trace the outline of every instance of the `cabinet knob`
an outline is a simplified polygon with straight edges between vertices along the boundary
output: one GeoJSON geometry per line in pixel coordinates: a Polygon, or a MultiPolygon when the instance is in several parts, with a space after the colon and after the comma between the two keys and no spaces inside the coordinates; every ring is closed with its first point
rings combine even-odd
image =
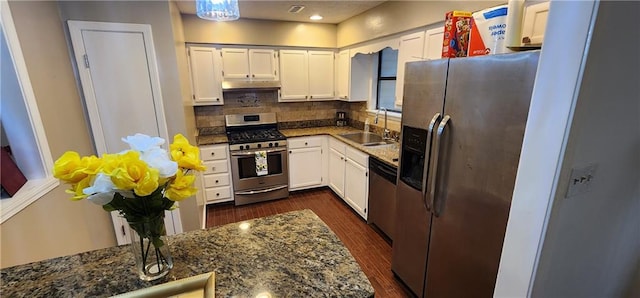
{"type": "Polygon", "coordinates": [[[290,149],[289,153],[292,154],[292,151],[290,149]]]}
{"type": "Polygon", "coordinates": [[[251,76],[255,78],[255,74],[251,74],[253,75],[251,76]]]}
{"type": "Polygon", "coordinates": [[[220,101],[220,99],[218,98],[216,98],[216,101],[220,101]]]}
{"type": "Polygon", "coordinates": [[[246,77],[249,78],[249,75],[247,73],[246,77]]]}
{"type": "Polygon", "coordinates": [[[219,182],[219,180],[215,180],[215,183],[218,184],[219,182]]]}
{"type": "Polygon", "coordinates": [[[215,152],[211,152],[211,155],[214,156],[215,154],[215,152]]]}
{"type": "Polygon", "coordinates": [[[215,169],[215,167],[211,167],[211,170],[214,171],[215,169]]]}
{"type": "Polygon", "coordinates": [[[344,158],[342,157],[339,158],[342,160],[344,160],[344,158]]]}
{"type": "Polygon", "coordinates": [[[314,98],[312,97],[314,96],[309,96],[310,99],[314,98]]]}
{"type": "Polygon", "coordinates": [[[309,145],[307,144],[309,143],[305,142],[305,146],[309,145]]]}
{"type": "Polygon", "coordinates": [[[220,196],[220,194],[218,193],[216,193],[216,196],[220,196]]]}

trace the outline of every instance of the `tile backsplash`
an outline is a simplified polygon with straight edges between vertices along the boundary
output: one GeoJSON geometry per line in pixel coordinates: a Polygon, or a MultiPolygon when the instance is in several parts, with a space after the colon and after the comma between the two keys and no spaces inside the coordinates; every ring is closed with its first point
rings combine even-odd
{"type": "MultiPolygon", "coordinates": [[[[224,133],[224,115],[237,114],[276,112],[279,129],[325,126],[336,125],[336,112],[340,111],[347,112],[348,125],[362,129],[368,116],[366,109],[366,102],[319,101],[307,102],[290,102],[282,103],[277,101],[277,92],[271,91],[239,92],[224,92],[224,106],[194,106],[196,125],[201,134],[219,134],[224,133]]],[[[374,126],[370,119],[372,131],[376,132],[378,128],[374,126]]],[[[399,130],[394,127],[388,126],[392,130],[399,130]]]]}

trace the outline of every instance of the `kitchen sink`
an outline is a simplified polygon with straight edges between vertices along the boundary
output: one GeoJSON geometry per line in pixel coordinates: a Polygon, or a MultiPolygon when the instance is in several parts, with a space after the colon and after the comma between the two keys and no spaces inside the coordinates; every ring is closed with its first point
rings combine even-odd
{"type": "Polygon", "coordinates": [[[392,144],[396,143],[392,140],[385,140],[380,136],[376,134],[369,132],[356,132],[354,133],[350,133],[340,134],[340,136],[364,146],[375,146],[392,144]]]}

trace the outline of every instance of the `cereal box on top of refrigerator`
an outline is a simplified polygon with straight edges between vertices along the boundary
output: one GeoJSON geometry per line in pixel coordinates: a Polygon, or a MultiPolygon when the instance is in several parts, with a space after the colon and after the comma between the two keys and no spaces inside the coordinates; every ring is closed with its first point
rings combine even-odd
{"type": "Polygon", "coordinates": [[[463,57],[467,56],[471,26],[472,13],[465,11],[452,11],[446,13],[445,17],[444,34],[442,54],[442,58],[457,57],[463,57]]]}

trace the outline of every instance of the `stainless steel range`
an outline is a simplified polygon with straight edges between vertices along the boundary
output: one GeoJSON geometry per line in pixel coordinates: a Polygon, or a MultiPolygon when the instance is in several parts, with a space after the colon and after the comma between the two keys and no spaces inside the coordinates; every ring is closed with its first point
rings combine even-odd
{"type": "Polygon", "coordinates": [[[225,115],[225,121],[226,133],[229,141],[233,184],[235,197],[235,205],[240,205],[288,197],[288,165],[286,137],[277,130],[276,113],[259,113],[257,114],[247,114],[225,115]]]}

